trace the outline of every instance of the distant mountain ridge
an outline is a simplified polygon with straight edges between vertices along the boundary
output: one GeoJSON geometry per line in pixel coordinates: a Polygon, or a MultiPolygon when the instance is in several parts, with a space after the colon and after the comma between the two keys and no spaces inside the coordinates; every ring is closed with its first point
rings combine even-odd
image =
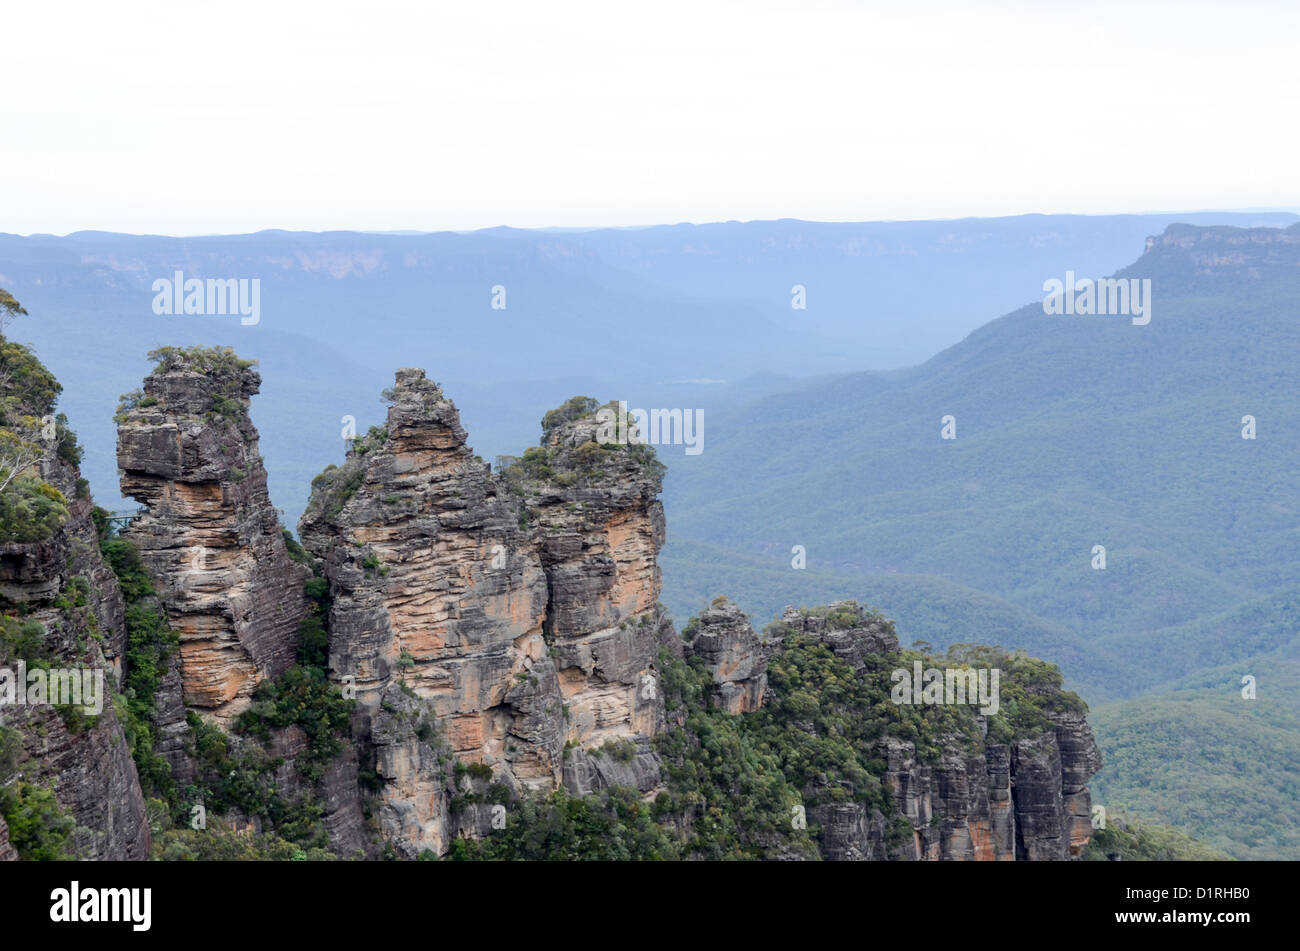
{"type": "Polygon", "coordinates": [[[1152,280],[1153,320],[1141,328],[1125,317],[1047,316],[1040,300],[989,323],[919,367],[895,374],[853,374],[745,403],[714,419],[711,446],[698,464],[669,475],[664,503],[676,529],[664,553],[666,603],[677,616],[697,612],[711,591],[731,591],[756,618],[767,618],[784,602],[815,603],[824,586],[850,592],[938,648],[979,629],[979,640],[1030,651],[1059,663],[1069,683],[1099,709],[1098,740],[1108,764],[1098,779],[1103,803],[1126,804],[1159,821],[1174,822],[1241,858],[1294,857],[1300,818],[1294,761],[1277,761],[1278,749],[1300,749],[1300,702],[1291,686],[1300,642],[1300,230],[1174,227],[1149,241],[1143,256],[1114,276],[1152,280]],[[1239,793],[1241,762],[1269,762],[1256,787],[1239,793]],[[1238,695],[1246,675],[1263,684],[1255,701],[1238,695]],[[941,419],[955,419],[956,439],[943,440],[941,419]],[[791,567],[796,544],[806,551],[806,569],[791,567]],[[1105,547],[1105,569],[1096,568],[1097,545],[1105,547]]]}
{"type": "MultiPolygon", "coordinates": [[[[1300,412],[1293,398],[1300,325],[1293,294],[1300,289],[1300,228],[1246,230],[1174,226],[1117,276],[1152,277],[1156,288],[1154,318],[1147,328],[1105,317],[1049,317],[1037,302],[992,322],[921,366],[897,375],[857,374],[745,404],[716,421],[709,453],[667,482],[667,501],[681,542],[706,542],[787,572],[792,544],[806,545],[810,570],[865,578],[890,572],[934,574],[1004,599],[1101,643],[1223,610],[1300,581],[1300,545],[1295,532],[1296,444],[1300,412]],[[1232,539],[1254,531],[1269,556],[1242,563],[1232,539]],[[1244,415],[1255,415],[1268,433],[1253,441],[1240,438],[1244,415]],[[1109,541],[1107,572],[1090,570],[1090,550],[1109,541]],[[940,418],[955,416],[957,439],[942,440],[940,418]]],[[[788,590],[768,589],[772,603],[795,593],[808,577],[789,570],[788,590]]],[[[1106,679],[1066,665],[1066,671],[1096,687],[1106,679]]],[[[687,608],[670,589],[670,607],[687,608]]],[[[727,577],[725,561],[713,573],[727,577]]]]}
{"type": "Polygon", "coordinates": [[[299,451],[271,462],[270,490],[292,524],[305,506],[310,477],[341,447],[341,417],[351,414],[363,429],[383,416],[374,394],[387,384],[388,367],[418,363],[457,391],[480,453],[489,459],[529,443],[541,412],[578,392],[626,393],[646,405],[703,407],[710,418],[740,398],[788,388],[791,377],[915,365],[1037,292],[1044,278],[1071,268],[1081,275],[1105,275],[1131,261],[1146,237],[1179,220],[1205,224],[1290,224],[1300,219],[1287,213],[1197,213],[1184,215],[1040,216],[949,221],[824,223],[791,220],[559,232],[502,228],[470,233],[395,234],[269,231],[235,236],[170,237],[81,232],[64,237],[0,235],[0,278],[38,317],[22,320],[10,332],[36,346],[60,378],[74,381],[63,407],[86,444],[85,472],[106,503],[117,488],[111,417],[117,399],[147,372],[146,352],[161,345],[224,344],[260,362],[268,382],[259,409],[266,437],[299,451]],[[178,271],[197,278],[260,278],[263,317],[255,327],[227,318],[157,316],[151,311],[152,281],[178,271]],[[691,387],[662,385],[671,380],[727,380],[726,384],[691,387]],[[807,310],[791,308],[795,284],[806,288],[807,310]],[[506,310],[492,310],[492,287],[506,290],[506,310]]]}

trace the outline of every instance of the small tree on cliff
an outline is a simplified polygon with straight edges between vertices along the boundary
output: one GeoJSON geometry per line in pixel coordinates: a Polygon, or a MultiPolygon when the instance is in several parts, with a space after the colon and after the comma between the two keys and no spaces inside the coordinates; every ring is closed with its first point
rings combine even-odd
{"type": "Polygon", "coordinates": [[[15,318],[21,315],[27,315],[27,311],[20,304],[8,291],[0,287],[0,334],[4,333],[15,318]]]}
{"type": "Polygon", "coordinates": [[[42,481],[39,466],[51,442],[58,434],[58,426],[52,412],[59,389],[57,381],[27,348],[4,338],[3,333],[15,317],[28,313],[9,292],[0,288],[0,539],[7,541],[33,541],[48,537],[67,514],[66,500],[56,488],[42,481]]]}

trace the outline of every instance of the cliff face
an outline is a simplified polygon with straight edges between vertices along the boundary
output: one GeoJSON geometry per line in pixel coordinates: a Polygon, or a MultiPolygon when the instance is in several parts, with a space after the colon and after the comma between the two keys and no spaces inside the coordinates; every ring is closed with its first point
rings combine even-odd
{"type": "MultiPolygon", "coordinates": [[[[372,746],[382,780],[383,824],[405,852],[446,848],[453,820],[445,806],[448,773],[433,747],[409,730],[394,729],[390,707],[404,707],[395,690],[418,702],[407,718],[435,723],[458,762],[478,764],[514,793],[555,788],[563,781],[580,790],[610,784],[610,777],[588,763],[580,747],[652,735],[664,721],[653,661],[666,626],[657,609],[659,574],[655,557],[664,535],[658,476],[651,455],[589,448],[593,420],[557,418],[547,430],[545,447],[503,478],[471,453],[455,407],[420,369],[399,370],[385,427],[358,441],[343,466],[322,473],[299,528],[305,546],[320,558],[331,585],[330,652],[333,676],[355,684],[361,707],[357,730],[372,746]]],[[[658,782],[656,763],[647,748],[635,784],[648,790],[658,782]]]]}
{"type": "MultiPolygon", "coordinates": [[[[40,703],[0,704],[0,727],[19,733],[15,778],[0,776],[0,780],[48,788],[76,825],[68,841],[68,851],[77,858],[118,860],[148,857],[150,833],[136,769],[109,691],[119,691],[127,642],[124,601],[114,573],[101,556],[88,488],[80,477],[75,436],[51,415],[58,386],[33,356],[0,338],[0,393],[5,431],[17,433],[21,417],[43,419],[41,432],[30,434],[43,448],[21,478],[67,510],[56,520],[37,530],[6,504],[5,527],[10,539],[0,545],[0,600],[6,637],[0,640],[0,666],[13,671],[19,662],[102,674],[102,711],[98,715],[63,711],[40,703]],[[35,638],[21,647],[9,635],[25,626],[35,638]],[[36,396],[29,380],[48,377],[47,392],[36,396]]],[[[0,835],[0,857],[16,857],[5,829],[0,835]]]]}
{"type": "Polygon", "coordinates": [[[712,676],[711,696],[718,708],[732,714],[750,713],[761,708],[767,689],[767,649],[753,630],[747,617],[737,606],[720,600],[699,616],[699,624],[685,648],[685,657],[698,657],[712,676]]]}
{"type": "MultiPolygon", "coordinates": [[[[599,770],[587,762],[585,749],[624,739],[653,736],[664,727],[664,708],[655,665],[656,653],[663,644],[679,651],[679,644],[658,604],[661,586],[657,557],[665,538],[664,513],[659,499],[663,470],[650,447],[608,442],[608,424],[595,400],[577,398],[545,416],[541,443],[502,471],[506,482],[521,501],[547,580],[545,629],[566,711],[564,739],[574,749],[566,767],[566,785],[575,790],[603,784],[599,770]]],[[[658,776],[645,757],[635,786],[644,792],[656,786],[658,776]]]]}
{"type": "MultiPolygon", "coordinates": [[[[8,625],[21,619],[40,625],[42,650],[61,661],[102,664],[116,685],[137,651],[138,608],[161,609],[180,636],[180,648],[159,668],[150,708],[152,752],[170,765],[172,822],[193,796],[209,796],[229,827],[278,833],[276,812],[318,815],[319,829],[299,840],[349,855],[448,853],[458,839],[485,840],[556,791],[653,811],[667,852],[689,858],[723,852],[781,859],[1042,860],[1077,858],[1090,836],[1088,781],[1101,762],[1078,700],[1062,700],[1059,676],[1036,660],[1015,672],[1016,694],[1038,719],[987,717],[970,709],[919,712],[888,703],[890,671],[908,661],[889,622],[846,601],[811,611],[790,609],[760,637],[741,610],[720,597],[678,636],[660,607],[657,557],[664,540],[660,465],[649,448],[611,439],[596,401],[578,397],[544,418],[542,442],[496,472],[471,452],[455,406],[421,370],[398,370],[386,423],[355,443],[345,462],[318,477],[299,531],[323,581],[292,558],[271,507],[248,406],[259,376],[227,350],[163,351],[142,392],[127,398],[118,422],[122,488],[149,508],[125,530],[157,592],[105,565],[88,495],[62,451],[46,451],[34,471],[55,495],[67,496],[67,514],[52,529],[0,546],[0,593],[8,625]],[[730,802],[750,825],[723,842],[730,802]],[[787,803],[806,802],[808,827],[789,824],[787,803]],[[767,789],[742,807],[743,789],[767,789]],[[191,708],[212,722],[186,722],[191,708]]],[[[80,857],[144,858],[151,845],[139,780],[111,702],[88,724],[47,707],[0,708],[0,724],[19,731],[23,779],[49,787],[77,825],[70,842],[80,857]]],[[[8,829],[0,822],[0,859],[15,856],[8,829]]],[[[977,659],[1019,665],[1022,660],[987,652],[977,659]]],[[[119,572],[119,548],[109,538],[103,548],[119,572]]],[[[155,796],[153,760],[140,765],[155,796]]],[[[184,846],[173,828],[161,840],[184,846]]]]}
{"type": "Polygon", "coordinates": [[[320,558],[334,598],[329,624],[332,675],[356,684],[359,734],[376,748],[378,774],[383,780],[381,816],[385,830],[407,852],[442,848],[448,840],[445,763],[412,730],[395,729],[388,714],[403,686],[416,702],[411,718],[437,724],[450,748],[465,762],[481,762],[500,772],[502,782],[519,787],[549,787],[559,780],[563,741],[556,675],[542,636],[547,584],[536,550],[520,526],[519,509],[468,446],[455,407],[419,369],[398,372],[385,431],[360,440],[343,466],[319,476],[299,529],[305,546],[320,558]]]}
{"type": "MultiPolygon", "coordinates": [[[[813,785],[803,791],[815,804],[808,811],[808,820],[823,829],[819,849],[828,860],[1061,860],[1079,857],[1091,834],[1088,781],[1101,767],[1100,753],[1083,713],[1050,711],[1043,727],[1001,743],[991,738],[986,717],[973,712],[981,739],[976,750],[958,734],[942,737],[939,757],[924,761],[913,741],[887,735],[876,741],[876,752],[887,766],[880,781],[893,809],[887,812],[856,802],[824,802],[813,785]],[[906,833],[899,836],[896,819],[906,819],[906,833]]],[[[847,602],[837,602],[814,614],[787,608],[772,638],[761,641],[735,606],[721,603],[700,615],[698,630],[686,648],[687,657],[698,657],[712,675],[715,705],[730,712],[749,712],[762,706],[767,688],[766,661],[788,635],[799,634],[827,646],[835,657],[851,667],[855,678],[879,677],[885,666],[898,665],[899,642],[890,625],[847,602]]]]}
{"type": "MultiPolygon", "coordinates": [[[[1100,752],[1082,714],[1049,714],[1050,722],[1031,735],[997,743],[989,734],[986,718],[976,713],[983,747],[974,755],[954,740],[946,743],[938,762],[924,763],[918,755],[916,743],[891,737],[882,740],[878,748],[888,767],[882,781],[897,814],[905,817],[912,833],[900,841],[887,838],[887,817],[856,806],[827,806],[818,811],[828,830],[823,847],[828,858],[883,858],[913,860],[1060,860],[1078,857],[1090,835],[1090,801],[1085,782],[1101,767],[1100,752]]],[[[825,618],[808,618],[788,609],[782,622],[790,628],[815,634],[860,673],[867,657],[898,651],[897,638],[878,621],[866,619],[839,630],[831,629],[825,618]]]]}
{"type": "Polygon", "coordinates": [[[180,637],[179,680],[185,704],[225,721],[247,707],[259,681],[279,675],[293,662],[297,628],[308,607],[301,588],[311,572],[290,560],[267,490],[257,433],[248,415],[249,399],[260,387],[260,375],[229,352],[164,350],[159,352],[158,367],[145,379],[143,391],[128,398],[119,416],[118,453],[122,492],[149,509],[121,534],[136,545],[158,588],[169,621],[180,637]]]}

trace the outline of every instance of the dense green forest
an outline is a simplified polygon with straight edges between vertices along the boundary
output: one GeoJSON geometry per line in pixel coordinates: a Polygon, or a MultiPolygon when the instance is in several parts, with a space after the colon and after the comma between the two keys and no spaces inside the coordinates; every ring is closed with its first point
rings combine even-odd
{"type": "Polygon", "coordinates": [[[1300,850],[1300,662],[1272,657],[1209,671],[1189,678],[1169,693],[1095,707],[1090,717],[1107,763],[1091,785],[1096,803],[1118,803],[1146,821],[1171,825],[1190,832],[1202,844],[1242,859],[1295,859],[1300,850]],[[1252,700],[1242,697],[1242,676],[1255,676],[1256,697],[1252,700]]]}
{"type": "Polygon", "coordinates": [[[709,450],[689,467],[671,467],[664,486],[671,538],[663,556],[666,602],[679,617],[694,612],[713,591],[729,591],[758,618],[830,596],[852,596],[878,606],[912,636],[941,647],[955,639],[976,639],[1050,658],[1099,713],[1099,735],[1107,765],[1097,782],[1144,818],[1176,823],[1238,857],[1298,856],[1300,801],[1294,779],[1300,741],[1291,700],[1261,694],[1259,712],[1242,718],[1230,682],[1202,686],[1194,701],[1168,693],[1206,669],[1234,670],[1256,657],[1300,660],[1300,323],[1300,276],[1274,232],[1234,233],[1188,228],[1177,243],[1159,243],[1118,276],[1152,279],[1151,324],[1134,327],[1126,317],[1048,317],[1038,302],[992,322],[919,367],[894,374],[858,374],[750,402],[712,420],[709,450]],[[955,417],[956,439],[941,439],[941,418],[955,417]],[[806,551],[806,569],[791,567],[796,544],[806,551]],[[1105,569],[1093,567],[1097,545],[1105,546],[1105,569]],[[1256,438],[1242,438],[1250,415],[1256,438]],[[1233,818],[1212,816],[1229,803],[1233,818]]]}

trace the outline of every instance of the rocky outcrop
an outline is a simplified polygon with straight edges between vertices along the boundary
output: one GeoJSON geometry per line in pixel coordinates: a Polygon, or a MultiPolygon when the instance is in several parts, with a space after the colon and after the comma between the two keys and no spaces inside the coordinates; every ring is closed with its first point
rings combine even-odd
{"type": "MultiPolygon", "coordinates": [[[[820,803],[809,810],[810,820],[821,827],[820,850],[829,860],[931,860],[962,861],[1063,860],[1079,857],[1091,834],[1089,780],[1101,767],[1100,753],[1082,712],[1049,712],[1050,725],[1035,734],[998,742],[989,737],[986,717],[972,710],[982,741],[973,752],[963,736],[947,737],[937,761],[920,758],[915,742],[885,735],[876,746],[886,768],[880,782],[893,806],[892,816],[858,802],[820,803]]],[[[780,628],[818,638],[861,677],[869,674],[874,664],[898,652],[899,644],[890,622],[861,610],[855,602],[837,602],[813,613],[786,608],[780,628]]]]}
{"type": "MultiPolygon", "coordinates": [[[[193,707],[228,729],[229,763],[278,804],[320,808],[312,840],[346,856],[447,854],[457,838],[481,839],[501,827],[522,796],[563,788],[576,797],[634,788],[686,855],[727,797],[699,798],[709,785],[683,791],[676,770],[710,761],[709,730],[745,730],[743,716],[788,738],[772,754],[784,757],[822,730],[818,767],[789,761],[801,778],[782,795],[807,802],[807,831],[791,837],[765,817],[741,833],[745,849],[772,859],[890,860],[1058,860],[1078,857],[1091,836],[1088,783],[1101,761],[1081,707],[1036,669],[1017,686],[1039,719],[995,720],[974,712],[892,719],[878,691],[901,656],[892,623],[849,602],[786,613],[760,638],[741,609],[720,597],[678,636],[658,603],[662,468],[649,447],[609,432],[609,408],[579,397],[544,418],[542,443],[494,471],[470,450],[456,407],[421,370],[398,370],[387,419],[317,479],[299,532],[324,580],[302,588],[312,572],[292,558],[269,501],[248,404],[260,381],[249,365],[223,350],[163,351],[142,392],[126,398],[118,423],[123,488],[148,508],[126,531],[157,585],[157,605],[180,635],[181,645],[160,671],[152,707],[153,751],[171,764],[175,792],[212,782],[211,765],[190,755],[202,732],[185,721],[193,707]],[[327,605],[330,679],[357,699],[343,751],[324,763],[308,737],[327,714],[280,718],[276,691],[306,675],[320,698],[323,630],[309,617],[301,670],[257,696],[257,706],[237,724],[257,685],[293,664],[300,621],[327,605]],[[828,676],[818,695],[781,694],[811,676],[828,676]],[[661,676],[670,668],[674,710],[670,718],[661,676]],[[847,740],[853,744],[852,766],[835,767],[847,740]],[[654,738],[669,728],[687,730],[664,746],[654,738]]],[[[41,631],[42,649],[70,663],[100,664],[116,685],[127,663],[126,608],[114,574],[102,559],[88,495],[62,452],[48,453],[40,477],[67,502],[68,516],[45,535],[0,546],[0,600],[41,631]]],[[[110,702],[90,721],[42,707],[0,711],[3,724],[20,732],[22,780],[48,786],[77,824],[69,845],[78,856],[144,859],[150,844],[139,780],[110,702]]],[[[265,802],[250,800],[249,816],[224,803],[227,828],[280,833],[265,802]]],[[[156,605],[123,576],[132,611],[156,605]]],[[[337,736],[348,716],[346,706],[328,715],[337,736]]],[[[0,860],[15,853],[0,822],[0,860]]]]}
{"type": "MultiPolygon", "coordinates": [[[[46,393],[47,405],[34,404],[26,382],[48,372],[29,355],[12,348],[5,353],[10,364],[0,370],[12,417],[32,416],[43,420],[38,437],[44,448],[27,473],[42,492],[67,511],[40,539],[0,542],[0,601],[7,630],[23,625],[37,634],[36,642],[21,652],[6,654],[0,640],[0,666],[12,670],[23,660],[101,677],[100,712],[79,709],[60,710],[42,703],[0,704],[0,725],[20,734],[15,777],[0,777],[0,782],[19,782],[51,788],[61,809],[76,822],[67,849],[78,858],[118,860],[147,858],[151,836],[137,772],[109,691],[119,690],[127,644],[124,601],[116,577],[101,555],[89,489],[80,476],[75,436],[52,414],[56,383],[46,393]]],[[[13,849],[6,831],[0,838],[0,854],[13,849]]]]}
{"type": "Polygon", "coordinates": [[[891,623],[880,617],[866,612],[855,601],[836,601],[813,613],[788,606],[783,613],[781,623],[785,628],[815,637],[829,647],[837,657],[860,672],[867,656],[893,653],[899,650],[899,641],[891,623]]]}
{"type": "Polygon", "coordinates": [[[858,803],[824,803],[812,807],[807,813],[808,821],[821,829],[820,852],[825,861],[877,861],[889,858],[887,846],[888,820],[878,809],[868,810],[858,803]]]}
{"type": "Polygon", "coordinates": [[[384,830],[416,851],[445,845],[445,770],[425,753],[412,732],[394,731],[381,706],[396,703],[399,684],[406,688],[460,758],[501,771],[503,782],[522,788],[550,788],[560,781],[564,722],[556,672],[543,638],[547,584],[535,546],[522,527],[519,507],[469,447],[455,407],[421,370],[399,370],[385,428],[358,442],[342,467],[328,469],[317,480],[299,531],[306,547],[320,558],[334,598],[329,621],[331,675],[355,685],[362,713],[359,728],[378,752],[384,830]]]}
{"type": "Polygon", "coordinates": [[[571,749],[564,765],[564,786],[573,795],[587,795],[600,790],[623,786],[646,792],[660,786],[662,780],[661,763],[648,738],[642,734],[629,739],[611,741],[602,746],[585,749],[580,747],[571,749]]]}
{"type": "Polygon", "coordinates": [[[0,817],[0,861],[18,861],[18,853],[9,840],[8,829],[7,825],[3,817],[0,817]]]}
{"type": "Polygon", "coordinates": [[[888,767],[882,782],[896,808],[910,825],[911,835],[891,845],[873,836],[853,838],[832,847],[831,851],[852,849],[886,858],[918,860],[1035,861],[1078,858],[1091,835],[1090,802],[1086,787],[1076,788],[1062,762],[1059,736],[1064,730],[1083,758],[1099,763],[1099,754],[1090,732],[1074,732],[1073,727],[1058,727],[1036,737],[1016,740],[1009,744],[987,743],[981,756],[973,756],[960,752],[945,753],[937,765],[922,764],[912,743],[889,738],[881,745],[888,767]]]}
{"type": "Polygon", "coordinates": [[[594,442],[594,403],[547,418],[542,445],[499,474],[471,452],[455,406],[420,369],[398,370],[385,426],[357,441],[343,464],[319,475],[299,529],[305,547],[319,557],[331,586],[330,649],[332,675],[357,687],[359,736],[373,747],[379,774],[382,828],[407,853],[444,850],[463,817],[448,810],[448,770],[423,739],[393,726],[395,709],[408,721],[428,722],[460,763],[476,764],[513,795],[570,783],[574,789],[611,783],[616,772],[595,767],[584,750],[616,741],[640,743],[633,783],[646,792],[659,782],[657,763],[644,739],[663,727],[664,709],[653,661],[660,646],[676,639],[657,604],[660,587],[656,555],[663,541],[663,512],[658,499],[661,471],[647,447],[603,448],[594,442]]]}
{"type": "MultiPolygon", "coordinates": [[[[634,425],[628,441],[615,441],[617,404],[602,407],[593,399],[576,397],[544,417],[542,442],[503,468],[503,478],[522,502],[547,579],[545,633],[557,669],[566,712],[565,741],[576,748],[595,747],[621,738],[654,736],[664,725],[663,697],[657,687],[656,656],[662,645],[679,651],[679,643],[658,603],[662,583],[657,558],[666,534],[660,494],[664,469],[649,446],[636,444],[634,425]]],[[[645,791],[651,771],[646,771],[637,787],[645,791]]],[[[574,765],[567,773],[573,777],[585,772],[574,765]]]]}
{"type": "Polygon", "coordinates": [[[143,392],[127,396],[119,416],[118,454],[122,492],[148,508],[122,534],[136,545],[157,586],[170,624],[181,636],[179,672],[184,704],[225,722],[246,707],[257,684],[284,671],[294,661],[297,629],[308,607],[301,588],[311,572],[290,559],[266,485],[266,474],[258,449],[258,435],[248,415],[250,397],[259,390],[260,377],[247,361],[239,361],[230,350],[166,350],[156,351],[157,366],[144,382],[143,392]]]}
{"type": "MultiPolygon", "coordinates": [[[[686,657],[699,657],[713,677],[712,699],[719,708],[731,714],[749,713],[761,708],[767,689],[767,648],[753,630],[748,618],[740,608],[724,599],[719,599],[699,616],[698,623],[685,649],[686,657]]],[[[692,628],[687,628],[687,633],[692,634],[692,628]]]]}
{"type": "Polygon", "coordinates": [[[1052,714],[1055,741],[1060,752],[1062,805],[1067,831],[1063,837],[1070,858],[1078,858],[1090,840],[1092,830],[1091,799],[1088,782],[1103,767],[1100,751],[1084,713],[1064,712],[1052,714]]]}

